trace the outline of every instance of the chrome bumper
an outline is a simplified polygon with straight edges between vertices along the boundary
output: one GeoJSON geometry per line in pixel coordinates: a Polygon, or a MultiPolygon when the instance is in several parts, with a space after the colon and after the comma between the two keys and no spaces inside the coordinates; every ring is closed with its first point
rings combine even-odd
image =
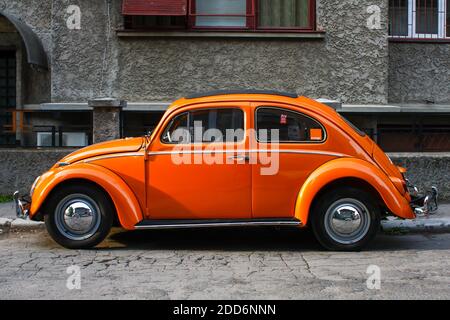
{"type": "Polygon", "coordinates": [[[412,189],[416,192],[411,193],[411,199],[412,197],[411,205],[412,209],[413,207],[414,213],[418,216],[424,216],[435,213],[438,209],[438,190],[435,186],[431,187],[431,192],[425,195],[419,196],[417,192],[417,188],[415,187],[412,189]]]}
{"type": "Polygon", "coordinates": [[[23,219],[27,219],[29,215],[29,211],[31,203],[32,202],[19,196],[19,192],[17,190],[13,195],[13,197],[15,204],[16,213],[17,217],[23,219]]]}

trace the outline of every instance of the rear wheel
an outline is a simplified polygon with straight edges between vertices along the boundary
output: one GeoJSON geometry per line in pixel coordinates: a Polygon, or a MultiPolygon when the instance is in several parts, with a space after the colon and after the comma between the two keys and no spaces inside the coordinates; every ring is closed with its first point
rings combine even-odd
{"type": "Polygon", "coordinates": [[[357,251],[362,249],[373,239],[380,227],[380,209],[370,193],[356,188],[348,187],[331,190],[320,196],[315,203],[311,215],[311,225],[314,233],[318,241],[326,248],[330,250],[345,251],[357,251]]]}
{"type": "Polygon", "coordinates": [[[67,248],[74,249],[82,249],[94,247],[106,238],[112,226],[114,214],[114,209],[109,199],[103,190],[93,186],[81,184],[77,184],[64,187],[55,191],[50,197],[47,202],[45,219],[46,228],[53,239],[59,244],[67,248]]]}

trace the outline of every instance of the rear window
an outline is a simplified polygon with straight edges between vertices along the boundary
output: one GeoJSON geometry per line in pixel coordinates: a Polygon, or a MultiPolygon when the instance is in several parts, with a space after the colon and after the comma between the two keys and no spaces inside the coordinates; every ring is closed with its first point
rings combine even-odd
{"type": "Polygon", "coordinates": [[[338,113],[341,118],[357,133],[361,136],[364,137],[366,136],[366,133],[360,129],[350,121],[342,115],[343,114],[338,113]]]}
{"type": "Polygon", "coordinates": [[[296,143],[307,142],[323,142],[325,138],[325,132],[322,126],[315,120],[303,114],[285,109],[274,107],[261,107],[256,110],[257,130],[257,138],[259,142],[292,142],[296,143]],[[272,133],[276,132],[277,136],[272,137],[272,133]]]}

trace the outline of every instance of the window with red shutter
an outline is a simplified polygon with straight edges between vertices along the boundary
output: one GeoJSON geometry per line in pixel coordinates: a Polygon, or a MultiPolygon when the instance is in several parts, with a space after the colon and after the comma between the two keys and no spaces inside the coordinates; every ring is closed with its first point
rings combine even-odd
{"type": "Polygon", "coordinates": [[[185,16],[187,13],[187,0],[123,0],[123,15],[140,16],[185,16]]]}
{"type": "Polygon", "coordinates": [[[174,29],[191,30],[204,30],[256,31],[261,32],[275,30],[286,32],[306,32],[315,30],[315,0],[123,0],[124,27],[128,30],[174,29]]]}

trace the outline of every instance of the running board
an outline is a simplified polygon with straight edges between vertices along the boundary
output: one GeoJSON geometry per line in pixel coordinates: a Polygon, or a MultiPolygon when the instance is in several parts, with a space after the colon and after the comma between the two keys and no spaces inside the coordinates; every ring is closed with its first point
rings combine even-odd
{"type": "Polygon", "coordinates": [[[205,220],[201,219],[195,220],[144,220],[135,225],[135,229],[167,229],[190,228],[202,228],[225,227],[242,227],[265,226],[301,226],[302,224],[299,220],[291,218],[271,218],[267,219],[219,219],[205,220]]]}

